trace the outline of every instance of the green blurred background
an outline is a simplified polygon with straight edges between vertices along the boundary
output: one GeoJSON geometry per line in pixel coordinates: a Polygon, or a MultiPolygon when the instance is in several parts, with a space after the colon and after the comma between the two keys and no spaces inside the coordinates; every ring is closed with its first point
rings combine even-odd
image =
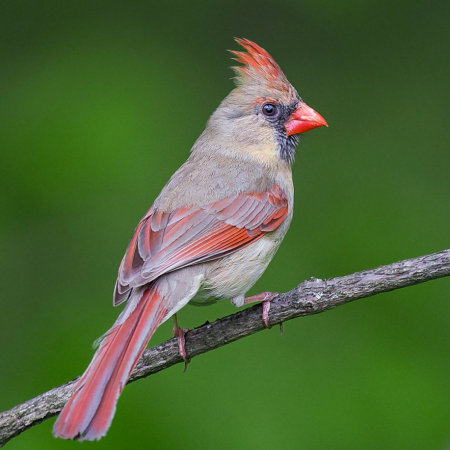
{"type": "MultiPolygon", "coordinates": [[[[450,210],[450,157],[448,145],[449,2],[328,0],[223,2],[75,1],[11,1],[0,2],[0,129],[1,287],[0,339],[1,343],[0,410],[9,408],[82,373],[92,355],[91,343],[112,324],[119,311],[110,305],[117,268],[132,231],[173,171],[183,162],[210,114],[232,87],[229,55],[224,50],[236,47],[232,36],[249,37],[270,51],[308,104],[324,115],[330,126],[305,135],[295,163],[296,213],[290,230],[273,263],[251,293],[266,290],[286,291],[307,277],[331,277],[449,248],[450,210]]],[[[274,328],[194,359],[185,375],[180,364],[126,388],[108,436],[91,448],[206,449],[439,449],[450,448],[450,385],[449,278],[355,302],[327,313],[286,323],[284,338],[274,328]]],[[[53,439],[50,419],[9,442],[10,449],[76,449],[82,444],[53,439]]],[[[228,301],[208,308],[185,307],[179,317],[183,326],[192,327],[236,311],[228,301]]],[[[163,325],[152,341],[153,345],[171,336],[171,324],[163,325]]]]}

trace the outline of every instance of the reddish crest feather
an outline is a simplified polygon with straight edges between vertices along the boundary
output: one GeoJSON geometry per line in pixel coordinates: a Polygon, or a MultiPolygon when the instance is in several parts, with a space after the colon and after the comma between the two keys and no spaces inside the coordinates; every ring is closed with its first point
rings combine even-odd
{"type": "Polygon", "coordinates": [[[244,66],[237,66],[233,68],[238,73],[238,81],[245,82],[253,79],[257,79],[270,85],[277,84],[280,88],[288,89],[289,83],[281,69],[269,53],[264,49],[255,43],[247,39],[241,38],[235,38],[235,41],[244,48],[248,52],[229,50],[236,58],[232,58],[244,66]]]}

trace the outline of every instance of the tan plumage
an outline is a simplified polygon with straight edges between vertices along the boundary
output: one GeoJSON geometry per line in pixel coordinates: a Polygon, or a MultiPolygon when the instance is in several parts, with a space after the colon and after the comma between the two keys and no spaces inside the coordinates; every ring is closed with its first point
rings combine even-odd
{"type": "Polygon", "coordinates": [[[105,336],[90,365],[78,383],[76,391],[63,410],[54,426],[54,433],[57,437],[93,440],[104,436],[111,422],[118,397],[132,370],[156,328],[189,302],[196,304],[207,304],[227,297],[238,307],[244,303],[245,294],[263,273],[279,246],[289,227],[293,212],[294,192],[291,169],[298,133],[326,124],[323,118],[302,102],[299,96],[270,55],[255,43],[244,39],[236,40],[247,52],[232,52],[243,66],[237,67],[237,86],[222,102],[209,120],[205,130],[196,141],[186,162],[175,172],[136,229],[120,267],[114,295],[114,304],[127,303],[116,322],[105,336]]]}

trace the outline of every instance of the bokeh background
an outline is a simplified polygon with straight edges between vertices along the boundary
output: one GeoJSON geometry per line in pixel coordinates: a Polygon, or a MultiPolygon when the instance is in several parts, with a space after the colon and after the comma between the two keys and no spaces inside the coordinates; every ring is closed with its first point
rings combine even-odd
{"type": "MultiPolygon", "coordinates": [[[[449,2],[329,0],[196,2],[43,1],[9,0],[0,4],[0,147],[1,345],[0,410],[7,409],[80,374],[92,357],[91,343],[112,324],[119,311],[111,306],[111,295],[118,265],[133,229],[171,174],[184,160],[212,111],[232,87],[228,48],[236,48],[232,36],[248,36],[269,50],[307,102],[325,116],[330,127],[305,134],[293,171],[296,188],[296,212],[291,229],[271,266],[252,291],[288,290],[306,278],[335,276],[449,248],[450,213],[449,94],[449,2]]],[[[319,315],[286,323],[284,337],[274,328],[194,359],[185,375],[181,364],[126,387],[111,429],[103,441],[82,446],[103,449],[450,449],[450,327],[449,278],[362,300],[319,315]]],[[[53,439],[51,419],[11,440],[8,449],[76,449],[82,444],[53,439]]],[[[234,306],[225,302],[206,308],[186,307],[179,316],[182,326],[192,327],[234,312],[234,306]]],[[[151,343],[157,343],[171,336],[171,324],[164,324],[151,343]]]]}

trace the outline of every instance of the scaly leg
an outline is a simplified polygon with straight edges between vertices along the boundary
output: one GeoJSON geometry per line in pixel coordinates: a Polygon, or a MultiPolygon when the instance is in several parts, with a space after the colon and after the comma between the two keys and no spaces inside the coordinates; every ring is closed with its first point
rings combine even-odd
{"type": "Polygon", "coordinates": [[[179,353],[185,362],[185,369],[184,369],[186,372],[188,361],[185,346],[185,333],[189,331],[188,328],[183,328],[179,327],[176,315],[175,313],[173,317],[174,319],[174,326],[173,331],[174,337],[176,337],[178,341],[179,353]]]}
{"type": "Polygon", "coordinates": [[[244,304],[255,302],[262,301],[262,305],[263,309],[262,318],[266,327],[269,328],[269,317],[270,303],[273,299],[279,295],[279,293],[275,292],[266,291],[259,294],[244,298],[244,304]]]}

